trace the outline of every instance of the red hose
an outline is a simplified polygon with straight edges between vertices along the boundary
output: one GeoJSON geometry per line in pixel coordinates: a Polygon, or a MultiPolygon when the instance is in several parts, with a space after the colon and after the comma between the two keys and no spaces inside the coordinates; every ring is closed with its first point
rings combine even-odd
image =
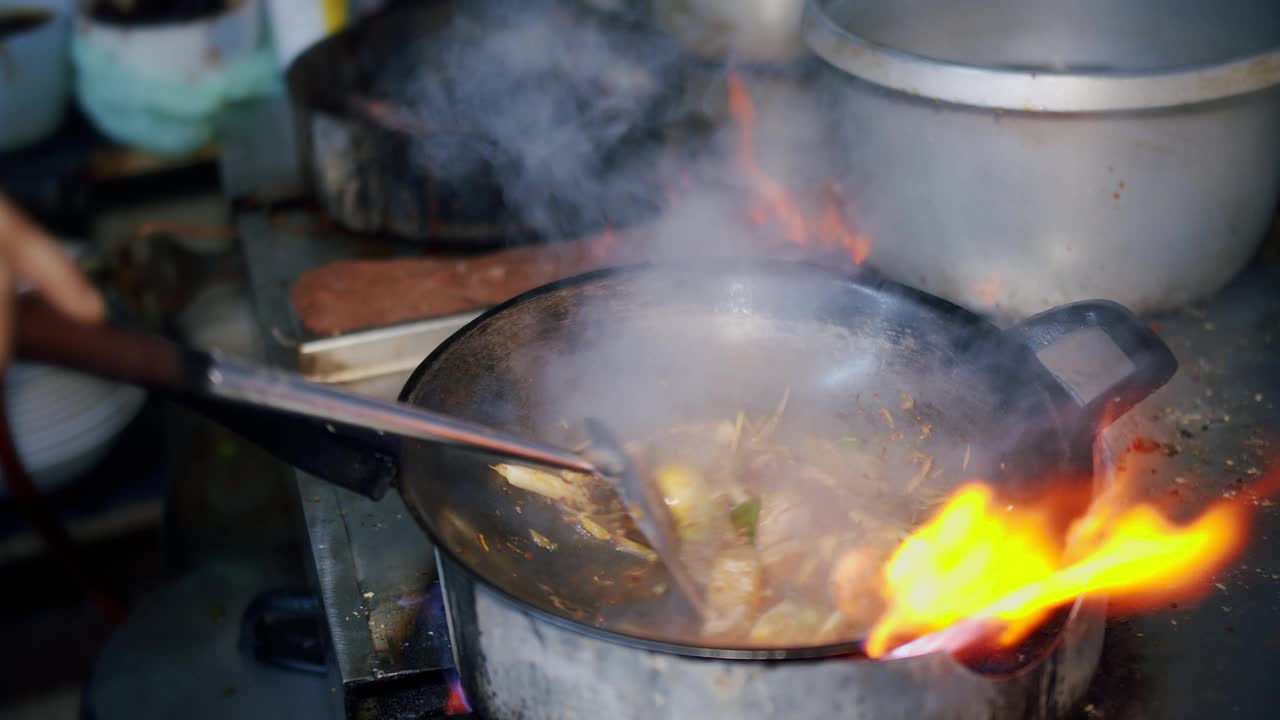
{"type": "Polygon", "coordinates": [[[8,415],[4,384],[0,377],[0,465],[10,496],[48,547],[55,560],[88,600],[98,608],[109,622],[114,624],[123,620],[127,613],[122,603],[117,600],[89,565],[63,525],[43,497],[37,490],[18,453],[14,442],[8,415]]]}

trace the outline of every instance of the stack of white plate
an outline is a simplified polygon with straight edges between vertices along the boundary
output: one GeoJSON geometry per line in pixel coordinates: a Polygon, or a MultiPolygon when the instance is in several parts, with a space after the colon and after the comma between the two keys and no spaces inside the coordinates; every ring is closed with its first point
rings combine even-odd
{"type": "MultiPolygon", "coordinates": [[[[63,486],[91,469],[102,459],[118,436],[140,411],[146,397],[145,392],[137,388],[111,383],[80,374],[46,366],[16,363],[11,366],[5,379],[8,415],[19,454],[38,489],[48,491],[63,486]]],[[[0,484],[0,497],[8,492],[0,484]]]]}

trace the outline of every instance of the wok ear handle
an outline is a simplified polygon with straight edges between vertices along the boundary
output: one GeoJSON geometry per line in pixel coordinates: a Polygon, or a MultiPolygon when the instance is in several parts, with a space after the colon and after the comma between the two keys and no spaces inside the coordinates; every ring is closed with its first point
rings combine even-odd
{"type": "Polygon", "coordinates": [[[1005,334],[1031,350],[1077,406],[1083,420],[1095,429],[1101,429],[1131,409],[1169,381],[1177,371],[1178,363],[1171,350],[1150,327],[1121,304],[1104,300],[1091,300],[1064,305],[1042,312],[1006,330],[1005,334]]]}

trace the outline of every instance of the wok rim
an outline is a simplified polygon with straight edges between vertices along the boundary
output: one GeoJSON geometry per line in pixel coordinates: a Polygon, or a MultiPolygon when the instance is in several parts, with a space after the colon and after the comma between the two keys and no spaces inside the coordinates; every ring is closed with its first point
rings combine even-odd
{"type": "MultiPolygon", "coordinates": [[[[889,279],[869,268],[859,266],[854,275],[811,262],[792,260],[701,259],[667,262],[649,262],[615,266],[587,272],[535,287],[485,311],[441,342],[410,374],[397,398],[405,403],[439,359],[492,318],[542,296],[605,278],[663,270],[717,272],[752,270],[772,275],[791,273],[821,274],[839,281],[890,294],[944,314],[948,320],[956,320],[960,332],[979,332],[991,337],[1004,337],[999,327],[974,312],[942,298],[889,279]]],[[[556,626],[599,640],[648,651],[709,660],[788,661],[831,659],[870,660],[865,651],[865,637],[839,643],[800,647],[710,647],[644,637],[595,626],[533,606],[472,568],[467,561],[447,546],[416,503],[406,500],[405,507],[442,556],[464,573],[472,583],[484,588],[513,608],[556,626]]],[[[1067,621],[1033,660],[1021,665],[1010,674],[1017,674],[1035,666],[1059,647],[1068,628],[1078,620],[1088,596],[1081,595],[1058,611],[1067,610],[1067,621]]],[[[1030,354],[1030,350],[1003,339],[1012,351],[1030,354]]],[[[399,486],[403,481],[403,473],[397,479],[397,491],[405,497],[399,486]]],[[[975,675],[982,674],[957,661],[959,665],[975,675]]]]}

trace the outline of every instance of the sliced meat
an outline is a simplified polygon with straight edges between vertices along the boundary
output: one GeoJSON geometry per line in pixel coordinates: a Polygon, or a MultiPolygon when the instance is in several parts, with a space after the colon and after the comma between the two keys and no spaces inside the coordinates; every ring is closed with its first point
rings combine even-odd
{"type": "Polygon", "coordinates": [[[764,570],[771,585],[779,587],[798,588],[805,581],[804,574],[811,574],[816,569],[809,560],[816,561],[815,550],[818,529],[814,527],[812,514],[807,503],[794,496],[782,494],[776,494],[763,497],[755,538],[755,544],[764,570]]]}
{"type": "Polygon", "coordinates": [[[712,560],[708,581],[703,632],[709,637],[726,636],[740,636],[748,632],[763,601],[764,587],[763,574],[758,560],[752,548],[740,547],[720,553],[712,560]]]}
{"type": "Polygon", "coordinates": [[[317,335],[331,335],[476,310],[497,304],[530,289],[594,269],[624,263],[633,251],[627,243],[617,242],[612,232],[601,236],[568,242],[511,249],[471,258],[406,258],[338,261],[304,272],[290,289],[291,302],[305,329],[317,335]]]}
{"type": "Polygon", "coordinates": [[[847,624],[860,633],[870,629],[884,609],[884,600],[882,592],[882,569],[885,558],[883,551],[871,546],[858,546],[847,551],[837,560],[832,570],[831,587],[836,605],[847,624]]]}

